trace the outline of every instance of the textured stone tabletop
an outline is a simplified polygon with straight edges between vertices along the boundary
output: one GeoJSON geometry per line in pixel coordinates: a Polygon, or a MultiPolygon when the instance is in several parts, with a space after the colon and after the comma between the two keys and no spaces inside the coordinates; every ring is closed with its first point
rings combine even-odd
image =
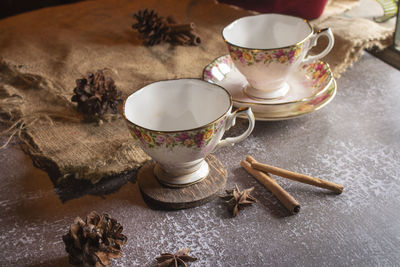
{"type": "MultiPolygon", "coordinates": [[[[178,211],[158,211],[148,208],[142,199],[137,185],[128,179],[107,181],[87,190],[85,194],[54,189],[52,182],[44,172],[33,167],[30,160],[15,142],[0,152],[0,266],[68,266],[68,260],[61,237],[76,216],[84,216],[91,210],[108,213],[124,225],[124,232],[128,237],[123,257],[114,261],[113,266],[154,266],[156,256],[163,252],[172,252],[188,246],[199,260],[189,266],[394,266],[400,263],[400,215],[398,208],[400,197],[400,72],[366,53],[361,59],[338,80],[338,92],[336,98],[321,110],[297,119],[277,122],[257,122],[254,132],[249,138],[233,147],[219,150],[215,155],[226,165],[228,172],[228,189],[236,183],[241,188],[255,186],[254,196],[259,200],[256,204],[245,209],[235,218],[231,218],[223,201],[218,199],[200,207],[178,211]],[[303,205],[300,213],[291,216],[273,195],[240,167],[239,163],[249,153],[260,161],[343,184],[345,188],[341,195],[332,194],[325,190],[279,178],[276,180],[303,205]]],[[[232,135],[246,127],[246,122],[240,120],[232,135]]]]}

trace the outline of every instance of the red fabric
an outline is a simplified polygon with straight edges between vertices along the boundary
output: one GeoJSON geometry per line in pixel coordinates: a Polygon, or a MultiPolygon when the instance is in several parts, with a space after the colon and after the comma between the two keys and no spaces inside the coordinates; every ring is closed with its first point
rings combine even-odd
{"type": "Polygon", "coordinates": [[[247,9],[257,11],[263,13],[275,13],[291,15],[307,19],[309,20],[317,18],[321,15],[328,0],[217,0],[220,2],[230,4],[241,7],[247,9]]]}

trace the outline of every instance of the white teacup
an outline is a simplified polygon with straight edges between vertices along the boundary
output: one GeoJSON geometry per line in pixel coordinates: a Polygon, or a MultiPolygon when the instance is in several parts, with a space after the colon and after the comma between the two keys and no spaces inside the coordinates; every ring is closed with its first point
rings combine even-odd
{"type": "Polygon", "coordinates": [[[140,141],[142,149],[156,161],[154,172],[159,181],[167,185],[180,186],[192,184],[201,180],[209,174],[209,166],[204,159],[210,153],[223,146],[231,145],[244,139],[252,132],[255,123],[254,116],[250,108],[238,109],[232,113],[232,100],[230,94],[223,88],[217,85],[209,83],[199,79],[180,79],[155,82],[148,85],[130,95],[124,103],[124,115],[132,135],[140,141]],[[249,128],[239,136],[221,140],[225,131],[235,124],[235,120],[238,114],[245,114],[249,120],[249,128]]]}
{"type": "Polygon", "coordinates": [[[311,62],[323,57],[329,53],[333,46],[334,42],[333,34],[329,28],[321,30],[315,33],[312,26],[306,20],[296,17],[277,14],[262,14],[251,16],[243,17],[234,21],[224,28],[222,34],[234,63],[237,68],[246,78],[250,85],[245,91],[249,96],[266,99],[278,98],[284,96],[289,90],[289,86],[286,81],[289,75],[294,71],[302,64],[311,62]],[[327,47],[320,53],[316,55],[306,56],[309,50],[317,44],[317,39],[322,36],[326,36],[329,41],[327,47]]]}

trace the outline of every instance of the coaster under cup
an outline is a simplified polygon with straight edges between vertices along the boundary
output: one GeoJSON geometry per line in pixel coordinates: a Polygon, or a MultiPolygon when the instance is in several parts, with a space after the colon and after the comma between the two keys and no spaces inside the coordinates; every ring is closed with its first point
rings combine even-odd
{"type": "Polygon", "coordinates": [[[225,188],[227,177],[227,171],[223,164],[213,155],[209,155],[205,159],[209,165],[210,171],[207,177],[197,183],[183,187],[174,187],[166,186],[160,183],[154,173],[155,162],[150,162],[144,165],[138,172],[138,185],[146,202],[150,207],[158,209],[175,210],[194,207],[202,205],[210,201],[221,191],[225,188]]]}

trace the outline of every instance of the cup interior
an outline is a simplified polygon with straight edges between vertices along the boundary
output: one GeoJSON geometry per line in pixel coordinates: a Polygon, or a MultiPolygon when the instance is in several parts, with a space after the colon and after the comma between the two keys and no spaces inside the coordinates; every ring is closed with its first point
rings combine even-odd
{"type": "Polygon", "coordinates": [[[307,38],[313,31],[310,25],[304,20],[300,18],[291,16],[276,14],[263,14],[259,15],[249,16],[236,20],[224,28],[222,34],[224,39],[229,43],[233,45],[245,48],[258,49],[268,49],[281,48],[297,44],[307,38]]]}
{"type": "Polygon", "coordinates": [[[194,129],[208,124],[218,119],[230,110],[232,104],[230,94],[220,86],[203,81],[199,79],[179,79],[177,80],[169,80],[156,82],[148,85],[130,95],[125,101],[124,110],[124,114],[127,120],[140,127],[156,131],[178,131],[194,129]]]}

